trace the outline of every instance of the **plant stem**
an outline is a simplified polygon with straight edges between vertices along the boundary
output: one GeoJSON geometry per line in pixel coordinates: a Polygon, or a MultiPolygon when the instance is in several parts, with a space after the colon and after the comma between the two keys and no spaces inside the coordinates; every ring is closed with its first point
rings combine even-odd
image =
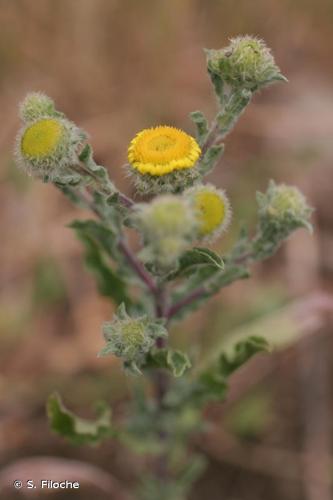
{"type": "Polygon", "coordinates": [[[144,266],[128,246],[122,238],[118,243],[118,247],[125,257],[127,261],[131,268],[135,271],[138,276],[145,284],[155,297],[158,293],[158,287],[155,281],[150,273],[146,270],[144,266]]]}
{"type": "Polygon", "coordinates": [[[174,316],[184,307],[191,304],[194,301],[204,296],[207,290],[204,286],[200,286],[192,291],[191,293],[187,295],[182,298],[177,302],[170,306],[170,307],[167,311],[166,316],[168,321],[174,316]]]}
{"type": "MultiPolygon", "coordinates": [[[[144,266],[128,246],[123,238],[118,243],[118,247],[119,249],[125,257],[128,263],[138,276],[151,292],[156,297],[159,293],[159,289],[152,275],[148,272],[144,266]]],[[[85,206],[93,211],[102,221],[105,220],[104,215],[94,202],[89,196],[89,193],[76,190],[72,188],[67,188],[69,192],[71,192],[81,200],[85,206]]],[[[124,194],[123,196],[126,198],[124,194]]]]}
{"type": "Polygon", "coordinates": [[[209,132],[204,143],[203,144],[201,148],[202,154],[201,152],[202,157],[203,157],[209,148],[215,144],[219,137],[219,126],[217,121],[216,118],[213,122],[209,132]]]}
{"type": "MultiPolygon", "coordinates": [[[[197,300],[204,297],[208,292],[207,288],[204,284],[199,286],[173,304],[166,310],[165,316],[168,322],[180,311],[185,307],[191,304],[197,300]]],[[[235,258],[230,259],[229,263],[238,266],[244,264],[248,264],[253,257],[253,249],[245,252],[241,255],[235,258]]]]}
{"type": "MultiPolygon", "coordinates": [[[[162,417],[165,410],[164,400],[170,386],[170,378],[169,374],[162,370],[156,370],[153,374],[153,382],[157,408],[157,418],[161,421],[163,421],[162,417]]],[[[155,299],[155,309],[157,318],[163,318],[166,316],[167,304],[166,289],[161,283],[154,295],[155,299]]],[[[168,457],[166,452],[162,451],[160,455],[156,458],[154,466],[156,477],[161,481],[166,481],[169,475],[168,470],[168,457]]],[[[168,434],[162,427],[158,433],[158,439],[162,446],[168,438],[168,434]]],[[[165,338],[158,338],[156,341],[156,346],[159,350],[165,348],[167,343],[165,338]]]]}

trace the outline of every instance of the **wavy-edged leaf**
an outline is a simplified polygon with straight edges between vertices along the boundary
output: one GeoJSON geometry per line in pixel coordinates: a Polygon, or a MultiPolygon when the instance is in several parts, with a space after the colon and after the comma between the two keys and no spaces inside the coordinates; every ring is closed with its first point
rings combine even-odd
{"type": "Polygon", "coordinates": [[[179,350],[169,349],[157,349],[149,353],[147,357],[145,366],[142,368],[151,369],[165,369],[170,370],[175,377],[180,377],[192,366],[189,358],[187,354],[179,350]]]}
{"type": "Polygon", "coordinates": [[[252,358],[256,354],[270,351],[270,347],[266,339],[262,337],[250,337],[237,343],[230,354],[221,353],[217,360],[216,360],[200,374],[199,378],[193,384],[193,389],[189,399],[195,403],[202,404],[210,400],[224,401],[228,388],[228,380],[231,374],[252,358]]]}
{"type": "Polygon", "coordinates": [[[104,296],[112,298],[118,306],[123,302],[129,306],[131,302],[127,293],[127,288],[125,283],[119,276],[107,263],[103,255],[103,251],[107,253],[112,257],[116,259],[118,256],[116,249],[116,238],[113,232],[95,221],[89,220],[87,221],[75,221],[69,226],[75,230],[78,237],[84,245],[85,249],[85,262],[88,268],[94,273],[100,293],[104,296]]]}
{"type": "Polygon", "coordinates": [[[219,358],[219,371],[226,377],[227,377],[244,364],[255,355],[259,353],[266,352],[270,352],[270,347],[268,341],[264,337],[256,336],[252,336],[239,342],[235,345],[234,350],[231,354],[222,353],[219,358]]]}
{"type": "Polygon", "coordinates": [[[76,416],[64,406],[59,395],[56,392],[49,397],[47,404],[47,412],[51,427],[55,432],[70,440],[76,444],[96,444],[112,435],[111,422],[111,411],[104,403],[99,406],[97,410],[97,419],[94,421],[87,420],[76,416]]]}

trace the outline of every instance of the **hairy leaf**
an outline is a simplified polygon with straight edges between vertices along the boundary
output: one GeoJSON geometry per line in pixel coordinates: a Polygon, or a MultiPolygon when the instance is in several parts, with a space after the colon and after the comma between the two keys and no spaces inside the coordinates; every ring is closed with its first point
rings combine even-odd
{"type": "Polygon", "coordinates": [[[222,353],[213,364],[202,372],[197,381],[193,386],[193,392],[191,397],[193,401],[202,404],[207,401],[214,400],[223,401],[226,396],[228,388],[228,379],[230,375],[244,364],[257,353],[269,351],[269,344],[263,337],[250,337],[236,344],[234,351],[230,354],[222,353]]]}
{"type": "Polygon", "coordinates": [[[199,166],[199,170],[202,175],[206,175],[212,171],[216,165],[224,151],[224,145],[222,144],[217,144],[219,145],[214,145],[209,148],[202,159],[200,161],[199,166]]]}
{"type": "Polygon", "coordinates": [[[111,426],[111,411],[103,404],[98,409],[98,416],[95,421],[91,421],[80,418],[76,416],[70,411],[65,408],[59,395],[55,393],[49,397],[47,404],[47,412],[51,427],[54,431],[76,444],[95,444],[112,435],[111,426]]]}
{"type": "Polygon", "coordinates": [[[175,377],[181,377],[191,366],[191,362],[188,355],[179,350],[169,349],[156,349],[155,351],[151,351],[148,356],[144,368],[149,369],[165,369],[170,370],[175,377]]]}
{"type": "Polygon", "coordinates": [[[119,276],[105,261],[103,254],[103,250],[108,253],[113,257],[117,257],[115,245],[115,237],[112,231],[97,222],[96,221],[75,221],[70,225],[76,232],[79,238],[83,243],[85,247],[85,261],[87,266],[94,274],[96,278],[99,291],[103,295],[112,298],[117,305],[123,302],[127,305],[131,304],[128,296],[125,282],[119,276]]]}
{"type": "Polygon", "coordinates": [[[222,270],[224,266],[222,258],[217,254],[210,249],[204,248],[195,247],[187,251],[180,257],[178,266],[177,270],[168,276],[168,280],[184,275],[188,276],[196,272],[199,268],[208,267],[217,270],[222,270]]]}
{"type": "Polygon", "coordinates": [[[234,349],[233,353],[228,355],[224,353],[222,353],[219,359],[219,369],[222,374],[227,377],[228,376],[243,365],[251,358],[256,354],[262,352],[269,352],[270,347],[266,339],[262,337],[257,336],[253,336],[237,343],[234,349]]]}
{"type": "Polygon", "coordinates": [[[207,119],[201,111],[195,111],[190,113],[190,117],[195,124],[197,129],[197,138],[200,145],[202,145],[204,141],[207,136],[209,131],[207,119]]]}

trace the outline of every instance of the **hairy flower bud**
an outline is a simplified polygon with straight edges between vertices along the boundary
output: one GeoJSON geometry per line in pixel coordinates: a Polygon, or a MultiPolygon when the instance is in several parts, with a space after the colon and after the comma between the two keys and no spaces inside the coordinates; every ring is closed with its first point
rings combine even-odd
{"type": "Polygon", "coordinates": [[[20,116],[23,122],[27,123],[32,122],[41,118],[59,116],[55,108],[54,101],[45,94],[41,92],[32,92],[27,94],[27,95],[20,105],[20,116]]]}
{"type": "Polygon", "coordinates": [[[193,204],[195,210],[197,223],[197,238],[208,241],[212,241],[218,238],[225,229],[226,231],[231,219],[231,210],[230,203],[224,191],[216,189],[214,185],[208,184],[196,186],[186,191],[183,195],[190,199],[193,204]]]}
{"type": "Polygon", "coordinates": [[[138,191],[144,194],[151,193],[178,192],[193,184],[196,179],[200,177],[196,164],[201,152],[200,148],[196,140],[181,130],[168,126],[158,126],[139,132],[131,142],[128,150],[129,170],[138,191]]]}
{"type": "Polygon", "coordinates": [[[310,216],[312,212],[312,208],[308,204],[303,194],[296,187],[283,184],[277,185],[274,181],[270,181],[269,186],[266,193],[257,193],[258,210],[259,220],[259,235],[255,242],[255,254],[258,259],[271,255],[276,249],[285,237],[286,238],[295,230],[303,227],[311,231],[313,230],[310,221],[310,216]]]}
{"type": "Polygon", "coordinates": [[[140,373],[140,367],[143,363],[147,354],[155,344],[157,338],[166,337],[167,332],[162,323],[157,320],[153,321],[146,316],[136,317],[130,317],[127,313],[123,303],[118,309],[112,321],[104,323],[103,328],[104,337],[106,341],[106,345],[98,355],[103,356],[113,354],[124,360],[124,366],[133,373],[140,373]]]}
{"type": "Polygon", "coordinates": [[[306,227],[311,227],[309,220],[312,210],[308,205],[306,199],[297,187],[285,185],[285,184],[276,185],[274,181],[271,181],[265,195],[259,194],[258,200],[259,206],[259,213],[262,218],[269,220],[279,225],[295,225],[306,227]]]}
{"type": "Polygon", "coordinates": [[[45,117],[29,123],[19,132],[16,143],[16,158],[19,165],[26,170],[29,174],[44,180],[55,180],[64,176],[72,174],[70,169],[78,160],[78,154],[84,139],[84,134],[76,125],[64,118],[52,117],[45,117]]]}
{"type": "Polygon", "coordinates": [[[213,74],[217,75],[225,82],[234,88],[244,88],[253,91],[275,82],[279,80],[286,81],[286,78],[281,74],[280,70],[276,64],[269,48],[265,45],[264,41],[251,36],[244,36],[231,39],[230,45],[223,49],[219,50],[207,50],[207,58],[208,70],[213,74]]]}
{"type": "Polygon", "coordinates": [[[173,195],[161,195],[153,200],[150,204],[138,204],[134,219],[138,229],[142,231],[144,240],[146,244],[143,253],[144,260],[156,262],[159,267],[166,269],[175,264],[179,256],[186,248],[188,244],[194,237],[196,230],[196,222],[193,209],[190,203],[184,197],[173,195]]]}

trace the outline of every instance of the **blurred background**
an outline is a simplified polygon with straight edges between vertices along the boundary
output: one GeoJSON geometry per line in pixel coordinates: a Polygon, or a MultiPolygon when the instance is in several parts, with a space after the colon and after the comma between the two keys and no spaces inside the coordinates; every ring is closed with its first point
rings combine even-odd
{"type": "MultiPolygon", "coordinates": [[[[194,489],[190,499],[233,500],[328,500],[332,498],[332,401],[333,217],[332,203],[333,189],[333,74],[332,55],[333,33],[333,5],[332,0],[44,0],[0,0],[0,204],[1,210],[0,291],[0,484],[7,484],[10,478],[71,475],[83,481],[79,492],[66,492],[46,498],[121,499],[123,485],[133,482],[141,462],[113,442],[97,448],[73,447],[49,430],[45,414],[45,399],[56,389],[72,409],[89,418],[96,398],[108,400],[119,413],[128,396],[128,384],[116,360],[95,358],[102,345],[100,324],[112,315],[112,306],[98,295],[93,278],[84,268],[81,246],[67,225],[74,217],[84,217],[54,187],[31,180],[15,167],[11,151],[19,124],[16,107],[28,91],[41,90],[54,98],[58,108],[89,133],[99,162],[108,167],[111,177],[122,190],[134,195],[121,167],[125,162],[128,142],[139,129],[158,124],[171,124],[195,133],[187,113],[199,108],[212,118],[215,102],[205,68],[204,48],[218,48],[227,44],[230,37],[240,34],[253,34],[266,39],[290,84],[278,84],[258,94],[227,141],[225,157],[210,179],[227,190],[233,206],[233,223],[230,233],[215,248],[222,253],[229,249],[244,221],[254,228],[256,211],[255,191],[266,188],[269,178],[295,184],[303,190],[314,207],[314,235],[299,230],[270,261],[254,266],[252,279],[226,289],[192,318],[173,330],[173,344],[187,346],[197,342],[206,354],[218,343],[227,345],[246,334],[265,335],[277,348],[271,356],[259,357],[234,376],[227,404],[210,407],[206,415],[212,426],[211,438],[195,444],[208,457],[209,467],[194,489]],[[76,461],[85,461],[86,470],[76,461]]],[[[10,488],[0,498],[24,498],[10,488]]]]}

